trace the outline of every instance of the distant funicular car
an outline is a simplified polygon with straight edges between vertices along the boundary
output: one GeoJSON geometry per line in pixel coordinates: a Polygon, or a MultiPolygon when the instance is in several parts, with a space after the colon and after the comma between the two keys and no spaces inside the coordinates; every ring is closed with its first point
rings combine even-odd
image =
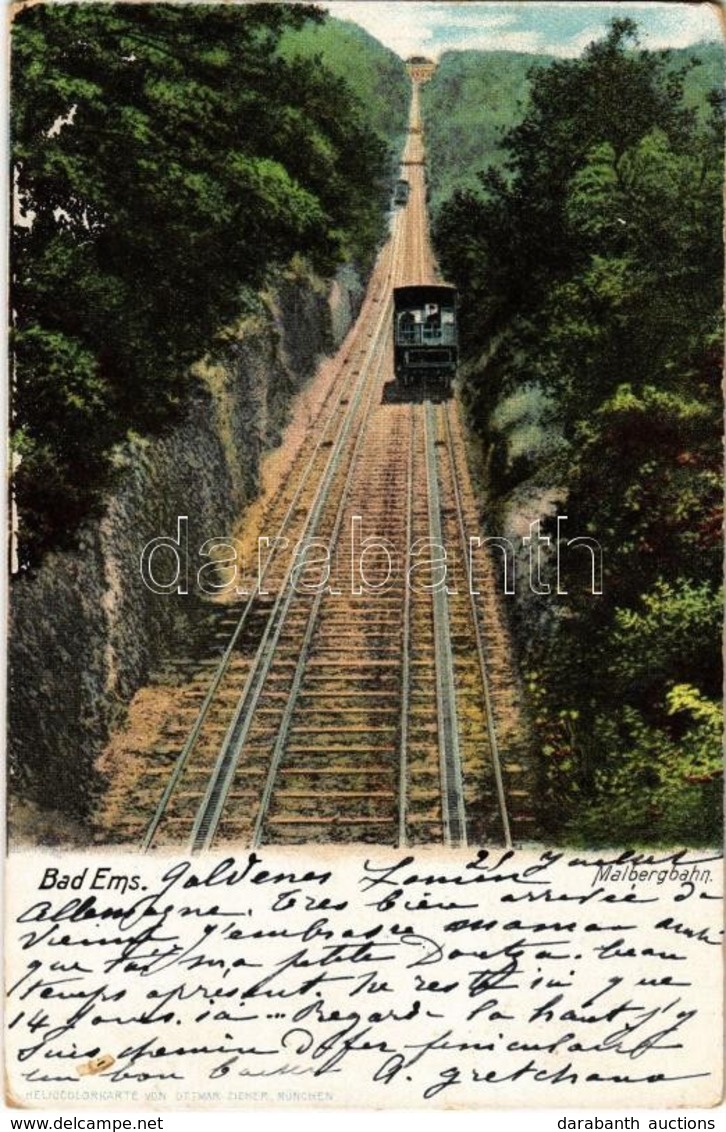
{"type": "Polygon", "coordinates": [[[458,358],[457,291],[453,286],[440,285],[413,285],[394,288],[394,365],[396,378],[405,385],[419,384],[428,379],[432,379],[449,389],[456,372],[458,358]]]}
{"type": "Polygon", "coordinates": [[[408,201],[410,189],[409,182],[405,179],[399,179],[396,184],[394,192],[394,205],[406,205],[408,201]]]}

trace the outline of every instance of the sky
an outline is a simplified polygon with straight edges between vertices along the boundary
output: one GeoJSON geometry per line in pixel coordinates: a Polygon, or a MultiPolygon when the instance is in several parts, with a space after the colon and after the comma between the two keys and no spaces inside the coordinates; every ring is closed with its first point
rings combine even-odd
{"type": "Polygon", "coordinates": [[[594,3],[587,0],[508,0],[448,0],[319,0],[333,15],[358,23],[377,39],[403,57],[418,53],[436,59],[445,51],[470,49],[505,50],[568,56],[577,55],[592,40],[600,37],[614,16],[631,16],[639,24],[642,45],[649,48],[686,47],[703,40],[718,40],[721,36],[720,22],[713,7],[706,3],[661,3],[651,0],[640,3],[594,3]]]}

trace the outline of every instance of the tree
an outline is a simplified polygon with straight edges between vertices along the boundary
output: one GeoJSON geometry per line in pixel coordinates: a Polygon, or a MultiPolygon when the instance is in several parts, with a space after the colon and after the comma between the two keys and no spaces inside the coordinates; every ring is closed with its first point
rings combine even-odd
{"type": "Polygon", "coordinates": [[[346,257],[369,262],[382,222],[381,187],[386,147],[366,124],[365,112],[345,84],[325,70],[277,54],[281,33],[323,16],[312,6],[281,4],[179,6],[153,3],[28,6],[14,18],[12,42],[12,157],[17,196],[26,221],[14,229],[11,253],[16,389],[13,403],[15,450],[21,461],[14,483],[20,518],[20,555],[23,568],[35,565],[48,547],[68,544],[110,480],[112,448],[132,429],[142,432],[164,428],[184,404],[190,380],[187,367],[209,348],[218,330],[252,304],[270,269],[299,253],[325,273],[346,257]]]}
{"type": "Polygon", "coordinates": [[[603,549],[605,579],[602,597],[571,584],[541,633],[530,633],[525,610],[524,654],[543,750],[545,801],[552,832],[586,842],[713,838],[719,830],[717,721],[720,713],[721,433],[722,128],[719,111],[703,123],[682,101],[686,71],[669,68],[667,55],[636,50],[637,30],[630,20],[617,20],[603,41],[591,44],[579,59],[558,61],[532,75],[531,100],[521,123],[509,132],[507,170],[483,176],[483,194],[456,196],[436,231],[447,274],[467,292],[462,308],[465,347],[472,360],[467,399],[486,438],[494,404],[516,390],[539,390],[559,428],[561,443],[547,449],[533,471],[539,484],[558,485],[566,503],[568,529],[597,539],[603,549]]]}

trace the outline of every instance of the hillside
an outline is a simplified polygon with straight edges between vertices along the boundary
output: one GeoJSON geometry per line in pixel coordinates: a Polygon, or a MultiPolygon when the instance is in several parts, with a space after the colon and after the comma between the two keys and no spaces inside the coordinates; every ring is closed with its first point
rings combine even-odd
{"type": "Polygon", "coordinates": [[[715,89],[722,90],[724,82],[724,51],[720,43],[701,43],[692,48],[671,51],[672,64],[676,67],[680,67],[690,59],[698,59],[699,65],[690,71],[686,78],[684,89],[684,99],[687,105],[698,109],[701,114],[705,114],[708,106],[707,99],[710,92],[715,89]]]}
{"type": "MultiPolygon", "coordinates": [[[[530,73],[533,67],[546,66],[554,60],[552,56],[490,51],[445,52],[431,82],[422,87],[422,103],[427,135],[428,173],[432,209],[435,213],[456,188],[478,188],[478,171],[488,166],[501,167],[505,157],[502,135],[522,118],[530,89],[530,73]]],[[[687,74],[684,91],[686,104],[699,110],[704,115],[708,112],[708,92],[723,85],[724,55],[719,43],[703,43],[692,48],[675,50],[670,53],[672,69],[679,69],[694,57],[700,63],[687,74]]]]}
{"type": "Polygon", "coordinates": [[[356,24],[329,17],[319,25],[309,23],[299,30],[288,29],[281,38],[279,52],[286,58],[300,57],[306,59],[318,57],[330,71],[344,79],[366,108],[368,124],[387,140],[392,141],[405,130],[410,89],[409,83],[402,60],[356,24]]]}
{"type": "Polygon", "coordinates": [[[490,164],[500,166],[505,156],[501,144],[502,134],[520,120],[529,90],[528,74],[533,66],[547,64],[551,57],[507,52],[462,51],[445,53],[432,80],[422,89],[422,105],[426,129],[428,160],[428,173],[432,209],[436,210],[456,187],[476,188],[478,184],[477,172],[490,164]]]}

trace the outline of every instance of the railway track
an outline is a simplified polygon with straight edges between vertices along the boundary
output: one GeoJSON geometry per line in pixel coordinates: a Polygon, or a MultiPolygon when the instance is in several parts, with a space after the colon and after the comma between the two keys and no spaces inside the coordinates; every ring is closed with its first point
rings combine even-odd
{"type": "Polygon", "coordinates": [[[438,279],[428,235],[418,89],[414,83],[409,135],[401,166],[411,185],[409,205],[395,215],[391,237],[380,255],[358,322],[338,355],[333,380],[289,473],[268,503],[263,529],[275,531],[251,594],[217,611],[216,653],[190,662],[175,702],[183,708],[162,724],[163,741],[152,746],[136,784],[135,818],[121,827],[127,838],[145,813],[138,836],[145,850],[185,844],[194,852],[229,844],[332,842],[463,845],[484,840],[508,845],[531,835],[533,782],[523,746],[516,687],[491,562],[470,563],[468,536],[479,527],[457,406],[426,389],[418,400],[402,402],[392,381],[391,300],[393,286],[438,279]],[[307,548],[301,556],[279,553],[281,541],[307,548]]]}
{"type": "MultiPolygon", "coordinates": [[[[274,552],[279,540],[286,539],[290,545],[324,537],[321,519],[340,476],[348,474],[353,455],[348,441],[364,421],[382,365],[385,330],[390,320],[387,300],[382,298],[362,315],[360,332],[355,341],[359,366],[350,372],[357,379],[347,398],[338,393],[334,406],[343,406],[345,412],[329,416],[323,436],[317,443],[279,526],[272,525],[276,535],[261,572],[260,581],[247,600],[194,723],[144,837],[143,848],[150,848],[165,827],[184,827],[194,809],[191,839],[193,849],[211,845],[245,743],[260,737],[252,728],[257,719],[254,714],[278,648],[285,648],[284,628],[296,595],[292,582],[295,559],[284,560],[274,552]],[[242,676],[243,683],[217,757],[210,768],[210,758],[225,710],[225,684],[237,684],[242,676]],[[254,654],[245,665],[235,655],[257,639],[255,629],[246,639],[243,632],[255,613],[262,619],[261,635],[254,654]],[[261,600],[261,587],[275,595],[271,601],[261,600]]],[[[395,236],[391,255],[395,255],[395,236]]],[[[262,733],[272,730],[269,724],[262,733]]]]}

